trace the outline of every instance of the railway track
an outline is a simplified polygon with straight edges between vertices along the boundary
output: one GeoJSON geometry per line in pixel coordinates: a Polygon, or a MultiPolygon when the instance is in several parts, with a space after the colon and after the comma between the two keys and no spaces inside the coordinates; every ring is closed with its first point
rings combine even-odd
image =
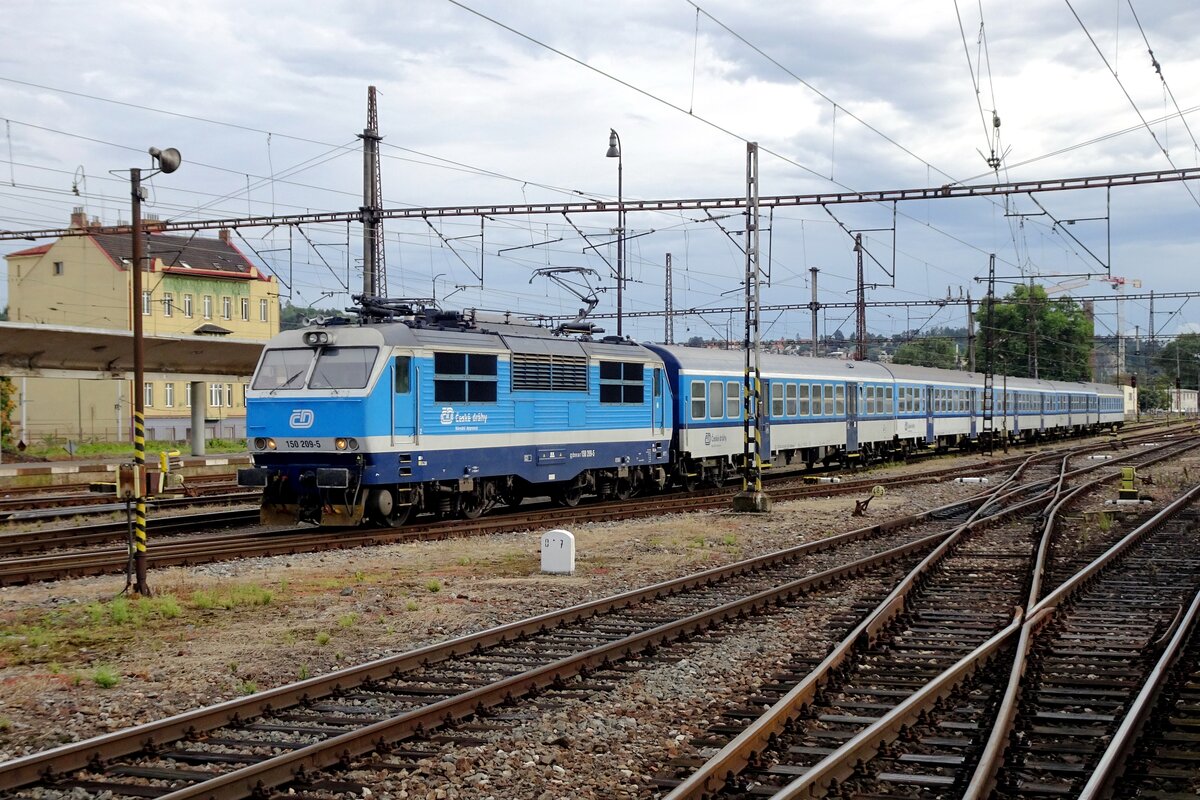
{"type": "Polygon", "coordinates": [[[1045,597],[1040,597],[1049,546],[1060,511],[1103,479],[1096,479],[1067,492],[1064,479],[1043,501],[1042,512],[1030,501],[1025,520],[967,536],[906,599],[881,607],[804,679],[777,698],[768,713],[750,720],[717,753],[666,795],[671,800],[700,797],[935,797],[954,798],[1075,796],[1120,716],[1114,713],[1143,674],[1135,666],[1177,610],[1195,592],[1200,542],[1182,541],[1179,514],[1200,495],[1200,486],[1190,491],[1045,597]],[[1144,547],[1122,559],[1116,557],[1143,539],[1144,547]]]}
{"type": "MultiPolygon", "coordinates": [[[[189,565],[241,558],[284,555],[412,541],[429,540],[617,520],[728,507],[730,491],[721,487],[687,493],[639,497],[621,502],[597,503],[566,509],[558,507],[519,508],[507,513],[471,520],[453,520],[412,524],[396,529],[356,528],[339,530],[302,527],[192,536],[153,541],[147,555],[152,567],[189,565]]],[[[126,535],[126,523],[113,523],[65,531],[45,531],[0,535],[0,586],[122,572],[128,565],[127,546],[106,544],[126,535]]],[[[842,494],[867,494],[874,485],[897,487],[947,479],[993,474],[998,470],[1059,458],[1057,451],[1016,456],[988,464],[927,469],[920,474],[843,480],[839,483],[810,484],[805,477],[789,476],[772,485],[772,496],[779,502],[842,494]]],[[[255,523],[258,511],[239,509],[230,511],[170,518],[151,517],[149,523],[154,534],[255,523]]],[[[1083,453],[1106,451],[1116,446],[1107,440],[1074,452],[1083,453]]]]}
{"type": "MultiPolygon", "coordinates": [[[[741,624],[752,615],[788,613],[814,592],[829,591],[866,576],[865,596],[888,603],[894,581],[933,552],[946,550],[968,521],[978,528],[1047,503],[1062,468],[1028,459],[1002,485],[987,494],[943,508],[541,616],[164,720],[0,765],[0,790],[13,797],[43,797],[48,790],[84,797],[107,794],[152,797],[244,797],[299,781],[301,791],[361,791],[361,786],[316,772],[460,721],[530,694],[565,686],[577,676],[608,667],[684,637],[741,624]],[[916,530],[916,521],[936,530],[916,530]]],[[[421,757],[420,749],[391,748],[387,760],[421,757]]],[[[595,690],[586,677],[569,685],[577,691],[595,690]]],[[[492,724],[505,725],[503,712],[492,724]]]]}

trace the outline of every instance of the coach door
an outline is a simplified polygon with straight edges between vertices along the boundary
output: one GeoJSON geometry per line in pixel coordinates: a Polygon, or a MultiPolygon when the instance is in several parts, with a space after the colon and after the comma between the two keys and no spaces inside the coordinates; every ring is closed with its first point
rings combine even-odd
{"type": "Polygon", "coordinates": [[[926,423],[926,438],[927,444],[933,444],[936,440],[936,436],[934,424],[934,389],[928,385],[924,387],[924,400],[926,423]]]}
{"type": "Polygon", "coordinates": [[[973,389],[965,390],[967,398],[967,403],[969,410],[969,439],[974,440],[978,437],[977,426],[977,390],[973,389]]]}
{"type": "Polygon", "coordinates": [[[415,382],[413,359],[407,355],[399,355],[392,360],[389,372],[393,391],[392,398],[392,446],[403,447],[415,444],[417,436],[417,422],[415,382]]]}
{"type": "Polygon", "coordinates": [[[665,407],[663,379],[663,370],[657,367],[653,369],[652,378],[653,385],[652,389],[653,401],[652,424],[657,436],[665,436],[665,407]]]}
{"type": "Polygon", "coordinates": [[[848,453],[856,453],[859,448],[858,429],[859,385],[855,382],[847,382],[846,387],[846,447],[848,453]]]}

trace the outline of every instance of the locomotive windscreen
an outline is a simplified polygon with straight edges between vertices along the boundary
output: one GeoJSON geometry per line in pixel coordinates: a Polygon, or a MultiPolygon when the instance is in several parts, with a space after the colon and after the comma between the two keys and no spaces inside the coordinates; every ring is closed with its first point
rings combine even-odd
{"type": "Polygon", "coordinates": [[[307,373],[313,357],[313,350],[309,348],[267,349],[252,385],[255,390],[301,389],[304,378],[307,373]]]}
{"type": "Polygon", "coordinates": [[[326,347],[320,351],[309,385],[310,389],[360,389],[366,386],[378,353],[378,347],[326,347]]]}

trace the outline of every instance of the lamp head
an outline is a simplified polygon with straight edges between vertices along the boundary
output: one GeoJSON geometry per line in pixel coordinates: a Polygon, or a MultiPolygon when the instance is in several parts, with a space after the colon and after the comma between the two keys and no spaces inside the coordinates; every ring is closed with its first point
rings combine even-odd
{"type": "Polygon", "coordinates": [[[162,150],[151,146],[149,153],[157,163],[162,173],[167,174],[174,172],[180,165],[182,161],[180,152],[174,148],[169,148],[162,150]]]}
{"type": "Polygon", "coordinates": [[[610,129],[609,146],[605,157],[620,157],[621,153],[620,154],[619,140],[615,129],[610,129]]]}

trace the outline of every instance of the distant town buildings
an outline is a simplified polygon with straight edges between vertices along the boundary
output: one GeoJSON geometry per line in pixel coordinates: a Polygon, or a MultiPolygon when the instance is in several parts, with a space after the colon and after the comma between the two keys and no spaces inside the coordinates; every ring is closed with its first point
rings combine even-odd
{"type": "MultiPolygon", "coordinates": [[[[134,312],[142,315],[145,335],[187,335],[267,339],[279,331],[278,288],[273,276],[263,274],[231,241],[224,230],[217,239],[152,233],[147,236],[147,265],[141,298],[131,298],[132,238],[127,235],[83,234],[7,255],[9,321],[131,331],[134,312]]],[[[27,378],[22,385],[24,429],[16,437],[30,442],[45,437],[99,440],[129,440],[131,427],[130,386],[126,381],[27,378]]],[[[143,386],[147,439],[182,440],[190,435],[191,398],[187,374],[147,380],[143,386]]],[[[205,418],[208,438],[240,438],[245,436],[245,383],[207,383],[205,418]]],[[[75,208],[70,227],[83,230],[99,225],[88,221],[82,208],[75,208]]]]}

